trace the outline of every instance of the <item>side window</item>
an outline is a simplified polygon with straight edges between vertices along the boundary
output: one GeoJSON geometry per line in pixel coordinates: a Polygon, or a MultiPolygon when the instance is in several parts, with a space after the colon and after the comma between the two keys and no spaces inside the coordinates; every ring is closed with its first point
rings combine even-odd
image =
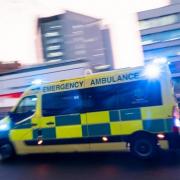
{"type": "Polygon", "coordinates": [[[24,97],[20,102],[16,108],[15,111],[10,113],[9,115],[12,121],[17,122],[18,122],[32,116],[34,114],[36,106],[37,98],[36,96],[27,96],[29,97],[24,97]]]}
{"type": "Polygon", "coordinates": [[[117,88],[117,93],[118,93],[117,97],[118,101],[118,107],[121,108],[126,108],[141,107],[152,106],[161,105],[162,103],[161,91],[160,82],[158,81],[152,81],[142,80],[140,81],[136,81],[128,83],[119,84],[119,88],[117,88]]]}
{"type": "Polygon", "coordinates": [[[102,86],[90,88],[80,89],[82,90],[76,90],[61,92],[44,94],[42,97],[42,112],[43,116],[53,116],[66,114],[70,114],[90,112],[110,110],[119,109],[133,108],[151,106],[162,105],[161,88],[159,81],[152,81],[152,82],[144,80],[139,81],[129,82],[110,85],[106,86],[102,86]]]}
{"type": "Polygon", "coordinates": [[[33,114],[35,112],[37,97],[35,96],[31,96],[23,98],[15,110],[14,114],[15,113],[20,114],[31,112],[33,114]]]}
{"type": "Polygon", "coordinates": [[[83,103],[82,97],[79,90],[72,90],[74,91],[61,92],[45,94],[42,97],[42,112],[43,116],[51,116],[67,114],[79,113],[82,111],[83,103]]]}
{"type": "Polygon", "coordinates": [[[120,109],[133,108],[151,106],[162,105],[161,89],[160,82],[158,81],[152,81],[143,80],[139,81],[130,82],[115,84],[106,86],[102,86],[93,88],[90,88],[86,89],[86,98],[84,102],[84,106],[86,107],[86,112],[100,111],[107,110],[120,109]]]}
{"type": "Polygon", "coordinates": [[[87,102],[85,104],[87,112],[94,111],[99,111],[115,109],[117,108],[117,95],[116,91],[118,91],[113,86],[109,85],[110,86],[104,86],[91,88],[87,89],[86,93],[87,95],[87,102]]]}

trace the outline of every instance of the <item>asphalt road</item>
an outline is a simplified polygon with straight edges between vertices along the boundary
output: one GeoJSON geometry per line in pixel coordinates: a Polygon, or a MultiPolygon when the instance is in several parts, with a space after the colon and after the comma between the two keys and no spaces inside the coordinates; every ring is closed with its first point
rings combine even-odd
{"type": "Polygon", "coordinates": [[[18,157],[12,160],[0,163],[0,180],[52,180],[56,179],[61,180],[123,180],[144,180],[180,180],[180,153],[169,153],[163,152],[159,158],[152,160],[145,161],[137,159],[133,157],[128,153],[109,153],[77,154],[72,154],[34,155],[18,157]]]}

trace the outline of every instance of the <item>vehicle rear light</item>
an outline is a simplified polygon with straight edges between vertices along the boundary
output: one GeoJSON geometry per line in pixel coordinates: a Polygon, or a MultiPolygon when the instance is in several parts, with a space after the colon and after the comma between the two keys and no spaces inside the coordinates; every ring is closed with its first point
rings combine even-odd
{"type": "Polygon", "coordinates": [[[178,106],[174,106],[173,109],[172,115],[174,119],[180,119],[179,109],[178,106]]]}
{"type": "Polygon", "coordinates": [[[180,123],[180,117],[179,110],[178,106],[174,106],[173,109],[172,115],[174,120],[173,132],[177,133],[178,131],[179,133],[180,123]]]}

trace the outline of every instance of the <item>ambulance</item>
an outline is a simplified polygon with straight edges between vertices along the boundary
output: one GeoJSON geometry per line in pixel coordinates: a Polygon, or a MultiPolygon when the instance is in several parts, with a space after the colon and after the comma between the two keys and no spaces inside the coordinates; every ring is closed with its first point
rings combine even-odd
{"type": "Polygon", "coordinates": [[[17,104],[6,117],[0,120],[0,158],[4,159],[13,155],[21,155],[43,153],[92,152],[115,151],[129,151],[134,155],[143,159],[148,159],[157,155],[160,149],[166,150],[179,148],[179,133],[180,127],[179,112],[174,94],[169,71],[167,65],[153,64],[149,64],[144,67],[128,68],[92,74],[77,78],[36,85],[29,88],[25,91],[17,104]]]}

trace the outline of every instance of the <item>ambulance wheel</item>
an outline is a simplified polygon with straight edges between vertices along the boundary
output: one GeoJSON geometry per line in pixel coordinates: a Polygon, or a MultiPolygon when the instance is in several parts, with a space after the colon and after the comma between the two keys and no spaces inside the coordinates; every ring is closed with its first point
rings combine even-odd
{"type": "Polygon", "coordinates": [[[14,156],[12,155],[15,155],[14,150],[11,144],[5,144],[1,146],[0,149],[0,162],[1,162],[14,156]]]}
{"type": "Polygon", "coordinates": [[[156,142],[153,138],[149,137],[142,137],[140,138],[135,139],[134,137],[130,144],[130,149],[132,154],[137,157],[141,159],[150,159],[156,156],[157,155],[158,147],[156,142]]]}

